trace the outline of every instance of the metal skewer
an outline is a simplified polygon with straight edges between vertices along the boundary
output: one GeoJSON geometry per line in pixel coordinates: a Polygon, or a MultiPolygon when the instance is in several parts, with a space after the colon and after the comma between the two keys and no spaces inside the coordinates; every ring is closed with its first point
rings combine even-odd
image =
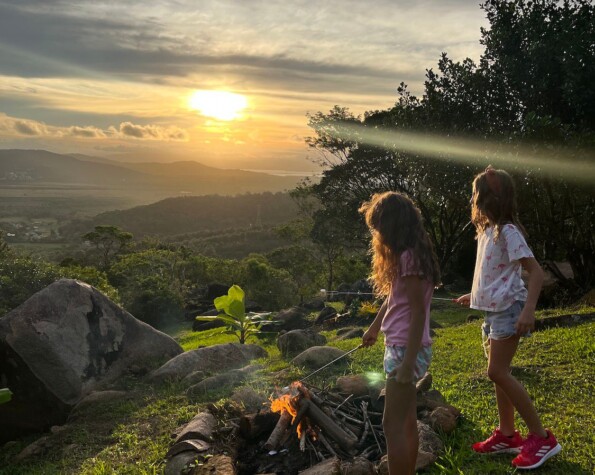
{"type": "Polygon", "coordinates": [[[329,366],[359,349],[363,347],[363,344],[361,344],[356,347],[335,359],[318,369],[298,381],[302,382],[329,366]]]}

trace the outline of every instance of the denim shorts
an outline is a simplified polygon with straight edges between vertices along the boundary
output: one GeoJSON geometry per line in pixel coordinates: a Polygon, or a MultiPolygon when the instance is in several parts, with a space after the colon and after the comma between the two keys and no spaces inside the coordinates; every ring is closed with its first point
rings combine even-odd
{"type": "MultiPolygon", "coordinates": [[[[482,332],[485,339],[501,340],[506,339],[516,334],[516,330],[515,325],[526,303],[522,301],[515,301],[511,306],[504,310],[495,312],[485,312],[485,320],[482,326],[482,332]]],[[[522,336],[530,336],[530,332],[526,332],[528,333],[522,336]]]]}
{"type": "MultiPolygon", "coordinates": [[[[384,362],[384,369],[387,375],[396,368],[401,365],[404,359],[406,348],[405,346],[391,345],[385,345],[384,362]]],[[[414,378],[416,381],[422,378],[428,370],[432,357],[432,349],[430,345],[426,346],[422,346],[417,355],[414,371],[414,378]]]]}

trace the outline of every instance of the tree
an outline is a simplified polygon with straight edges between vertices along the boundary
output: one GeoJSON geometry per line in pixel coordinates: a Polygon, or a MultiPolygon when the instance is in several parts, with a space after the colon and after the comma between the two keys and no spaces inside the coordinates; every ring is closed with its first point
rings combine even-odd
{"type": "Polygon", "coordinates": [[[308,144],[335,158],[326,162],[328,167],[319,183],[304,186],[323,204],[324,212],[318,213],[319,221],[332,217],[343,232],[354,231],[363,242],[367,238],[356,208],[374,192],[393,190],[409,195],[418,204],[445,275],[460,254],[469,255],[466,248],[473,245],[468,206],[471,178],[490,163],[498,167],[504,149],[509,156],[506,167],[515,177],[519,185],[522,216],[540,259],[569,259],[581,288],[588,289],[595,281],[595,195],[593,185],[579,175],[569,178],[569,171],[578,163],[586,170],[593,164],[595,107],[593,45],[595,41],[595,8],[590,1],[520,0],[508,1],[490,0],[483,5],[491,27],[482,31],[482,44],[487,48],[477,64],[469,59],[454,63],[445,53],[441,56],[436,70],[427,70],[424,94],[419,99],[408,92],[406,85],[399,85],[397,104],[388,110],[367,112],[363,118],[355,117],[344,108],[336,107],[328,113],[310,116],[310,124],[316,136],[307,139],[308,144]],[[524,160],[524,156],[543,161],[543,156],[551,156],[558,154],[558,170],[565,170],[565,180],[556,172],[545,173],[539,166],[529,166],[524,160]],[[475,158],[460,154],[452,144],[466,147],[473,143],[475,158]]]}
{"type": "Polygon", "coordinates": [[[95,246],[101,257],[101,268],[104,270],[108,269],[114,256],[122,252],[129,244],[133,238],[132,234],[124,231],[117,226],[109,225],[97,225],[94,230],[83,235],[82,239],[90,243],[95,246]]]}

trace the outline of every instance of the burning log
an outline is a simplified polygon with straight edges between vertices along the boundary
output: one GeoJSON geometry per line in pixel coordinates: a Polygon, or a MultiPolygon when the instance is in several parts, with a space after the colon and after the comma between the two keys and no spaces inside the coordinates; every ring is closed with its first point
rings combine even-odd
{"type": "Polygon", "coordinates": [[[255,439],[260,435],[272,431],[275,426],[277,421],[276,414],[269,412],[244,415],[239,419],[239,429],[241,436],[248,440],[255,439]]]}
{"type": "Polygon", "coordinates": [[[278,446],[280,442],[282,437],[287,429],[291,421],[292,417],[290,413],[286,411],[282,411],[281,415],[275,427],[269,437],[264,446],[268,450],[274,450],[278,446]]]}
{"type": "Polygon", "coordinates": [[[351,437],[316,405],[311,401],[305,399],[300,402],[300,406],[307,405],[308,409],[307,410],[308,416],[322,431],[330,437],[344,450],[349,452],[355,445],[358,442],[356,438],[351,437]]]}

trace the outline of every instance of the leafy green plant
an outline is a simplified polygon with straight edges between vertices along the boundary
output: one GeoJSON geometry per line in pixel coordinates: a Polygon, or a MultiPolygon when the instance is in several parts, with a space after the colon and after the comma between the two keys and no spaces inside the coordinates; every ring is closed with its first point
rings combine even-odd
{"type": "Polygon", "coordinates": [[[248,337],[260,333],[260,327],[264,324],[273,322],[263,319],[271,313],[256,313],[252,312],[246,313],[244,300],[245,294],[241,287],[234,285],[228,289],[228,295],[221,296],[214,299],[215,308],[220,312],[218,316],[198,316],[195,320],[204,321],[212,321],[216,319],[220,320],[225,323],[227,329],[225,333],[234,335],[238,339],[240,344],[244,344],[248,337]]]}
{"type": "Polygon", "coordinates": [[[380,307],[376,302],[372,301],[363,301],[360,306],[359,309],[359,313],[361,316],[368,317],[375,316],[378,312],[380,308],[380,307]]]}
{"type": "Polygon", "coordinates": [[[7,388],[4,388],[0,389],[0,404],[2,404],[10,401],[12,396],[12,392],[7,388]]]}

